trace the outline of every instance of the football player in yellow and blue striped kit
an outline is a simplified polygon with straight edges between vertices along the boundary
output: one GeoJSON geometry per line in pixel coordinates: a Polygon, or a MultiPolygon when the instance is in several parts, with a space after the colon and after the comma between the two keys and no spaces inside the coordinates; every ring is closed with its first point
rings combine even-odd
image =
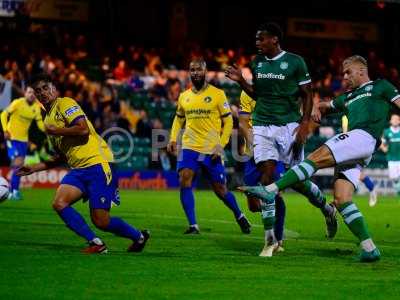
{"type": "Polygon", "coordinates": [[[32,81],[32,86],[38,99],[44,106],[46,113],[44,120],[45,130],[57,155],[53,160],[33,165],[20,167],[18,175],[28,175],[34,172],[45,170],[65,162],[71,169],[62,180],[56,192],[53,207],[67,227],[86,240],[90,245],[82,251],[88,253],[107,253],[107,248],[100,238],[93,232],[83,218],[71,205],[83,198],[89,201],[91,219],[95,226],[101,230],[132,240],[132,245],[128,248],[128,252],[141,252],[149,237],[149,231],[139,231],[118,217],[110,217],[110,210],[113,202],[116,206],[120,203],[117,178],[112,166],[113,154],[104,140],[99,136],[81,108],[73,99],[66,97],[58,97],[56,88],[49,76],[45,74],[38,74],[32,81]]]}
{"type": "Polygon", "coordinates": [[[20,182],[20,177],[16,174],[15,169],[22,166],[28,149],[28,133],[32,122],[36,121],[37,125],[40,130],[44,131],[44,127],[41,112],[41,105],[36,98],[33,89],[28,86],[25,90],[24,97],[16,99],[1,113],[1,122],[6,142],[8,156],[11,162],[12,173],[10,185],[10,199],[15,200],[21,200],[21,195],[19,190],[20,182]]]}
{"type": "Polygon", "coordinates": [[[176,115],[172,127],[170,141],[168,145],[169,152],[175,153],[177,149],[177,140],[180,129],[184,128],[182,140],[182,150],[178,158],[177,169],[179,173],[180,187],[180,199],[189,223],[189,227],[184,234],[199,234],[199,229],[195,215],[192,185],[195,176],[199,169],[203,170],[215,193],[233,213],[243,233],[250,233],[250,224],[240,209],[234,196],[227,188],[225,170],[222,159],[223,148],[227,145],[232,131],[233,123],[230,107],[226,97],[224,91],[213,86],[206,81],[206,74],[207,70],[205,61],[201,59],[195,59],[190,64],[190,76],[193,87],[180,94],[176,115]]]}

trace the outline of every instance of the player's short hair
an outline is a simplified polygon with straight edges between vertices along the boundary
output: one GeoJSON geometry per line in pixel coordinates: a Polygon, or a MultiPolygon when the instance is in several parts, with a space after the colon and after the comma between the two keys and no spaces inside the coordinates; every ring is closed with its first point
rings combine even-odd
{"type": "Polygon", "coordinates": [[[354,55],[347,58],[343,61],[343,66],[344,64],[348,64],[357,63],[362,65],[367,69],[368,67],[367,60],[363,57],[359,55],[354,55]]]}
{"type": "Polygon", "coordinates": [[[207,65],[205,60],[203,59],[205,58],[199,57],[197,58],[195,58],[190,61],[190,64],[195,63],[199,63],[203,68],[207,68],[207,65]]]}
{"type": "Polygon", "coordinates": [[[260,25],[258,28],[259,31],[266,32],[268,35],[277,37],[279,42],[281,42],[283,38],[283,32],[281,28],[277,23],[272,22],[268,22],[260,25]]]}
{"type": "Polygon", "coordinates": [[[32,76],[32,77],[28,83],[28,86],[33,88],[40,82],[52,83],[53,81],[49,74],[43,73],[39,73],[37,74],[32,76]]]}

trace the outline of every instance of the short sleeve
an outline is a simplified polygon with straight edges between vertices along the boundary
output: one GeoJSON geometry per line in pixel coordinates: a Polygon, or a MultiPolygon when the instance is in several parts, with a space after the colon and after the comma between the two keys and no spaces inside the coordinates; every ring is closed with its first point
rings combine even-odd
{"type": "Polygon", "coordinates": [[[254,101],[246,92],[242,91],[240,97],[240,114],[251,114],[253,110],[253,107],[252,102],[254,101]]]}
{"type": "Polygon", "coordinates": [[[344,111],[345,109],[345,100],[347,96],[348,95],[344,94],[333,99],[330,103],[331,107],[336,110],[339,111],[344,111]]]}
{"type": "Polygon", "coordinates": [[[59,111],[69,125],[71,125],[78,120],[86,117],[85,114],[81,108],[76,101],[70,98],[62,98],[59,105],[59,111]]]}
{"type": "Polygon", "coordinates": [[[386,145],[388,140],[388,129],[385,129],[383,133],[382,142],[382,143],[386,145]]]}
{"type": "Polygon", "coordinates": [[[6,108],[7,113],[12,114],[17,108],[21,102],[18,98],[17,100],[12,101],[10,105],[6,108]]]}
{"type": "Polygon", "coordinates": [[[397,88],[392,84],[386,80],[383,80],[383,93],[386,100],[390,102],[394,102],[395,100],[400,99],[400,95],[397,88]]]}
{"type": "Polygon", "coordinates": [[[221,91],[219,98],[218,104],[218,108],[221,117],[225,117],[231,114],[231,111],[230,106],[224,91],[221,91]]]}
{"type": "Polygon", "coordinates": [[[303,58],[299,57],[297,66],[295,74],[296,78],[295,78],[299,86],[300,85],[304,85],[310,83],[311,83],[311,78],[309,73],[308,68],[303,58]]]}

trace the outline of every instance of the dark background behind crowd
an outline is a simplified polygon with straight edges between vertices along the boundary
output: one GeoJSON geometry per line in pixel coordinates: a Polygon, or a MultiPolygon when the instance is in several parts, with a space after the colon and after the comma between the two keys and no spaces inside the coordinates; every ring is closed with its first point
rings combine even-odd
{"type": "MultiPolygon", "coordinates": [[[[73,98],[78,101],[98,132],[116,126],[127,129],[143,148],[138,155],[148,158],[133,166],[139,167],[170,168],[170,163],[152,164],[150,160],[150,142],[152,129],[169,129],[172,123],[179,93],[190,86],[187,69],[189,60],[200,56],[206,60],[209,72],[208,77],[211,83],[225,90],[232,106],[233,116],[237,118],[240,88],[224,77],[223,70],[229,65],[235,63],[249,73],[247,67],[255,53],[254,36],[258,24],[266,19],[278,22],[286,33],[289,16],[316,19],[329,19],[359,22],[372,22],[378,27],[378,38],[375,42],[364,38],[344,40],[340,38],[322,39],[302,38],[286,35],[282,45],[284,49],[304,56],[312,74],[315,97],[323,101],[331,98],[343,91],[341,61],[346,57],[356,53],[367,57],[372,79],[384,77],[400,88],[399,65],[399,20],[400,4],[395,1],[388,3],[369,1],[335,1],[335,5],[311,1],[293,4],[287,1],[268,5],[250,1],[240,5],[222,1],[215,3],[211,1],[145,1],[112,1],[89,1],[88,22],[35,20],[20,12],[13,18],[0,18],[0,31],[2,38],[0,46],[0,73],[2,77],[13,82],[12,92],[13,98],[21,97],[30,77],[37,72],[47,72],[56,82],[61,95],[73,98]],[[393,22],[385,22],[392,17],[393,22]]],[[[7,164],[3,137],[0,136],[1,165],[7,164]]],[[[329,120],[324,124],[338,131],[341,125],[336,121],[329,120]]],[[[322,141],[317,132],[315,145],[322,141]]],[[[130,163],[124,167],[133,167],[130,163]]]]}

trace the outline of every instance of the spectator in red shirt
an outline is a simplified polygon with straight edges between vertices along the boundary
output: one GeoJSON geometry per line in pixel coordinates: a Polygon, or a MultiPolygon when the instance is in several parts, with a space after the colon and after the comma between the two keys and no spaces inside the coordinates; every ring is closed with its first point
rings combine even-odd
{"type": "Polygon", "coordinates": [[[130,73],[126,65],[126,64],[125,60],[120,60],[118,63],[117,67],[113,70],[113,78],[119,81],[124,81],[129,77],[130,73]]]}

